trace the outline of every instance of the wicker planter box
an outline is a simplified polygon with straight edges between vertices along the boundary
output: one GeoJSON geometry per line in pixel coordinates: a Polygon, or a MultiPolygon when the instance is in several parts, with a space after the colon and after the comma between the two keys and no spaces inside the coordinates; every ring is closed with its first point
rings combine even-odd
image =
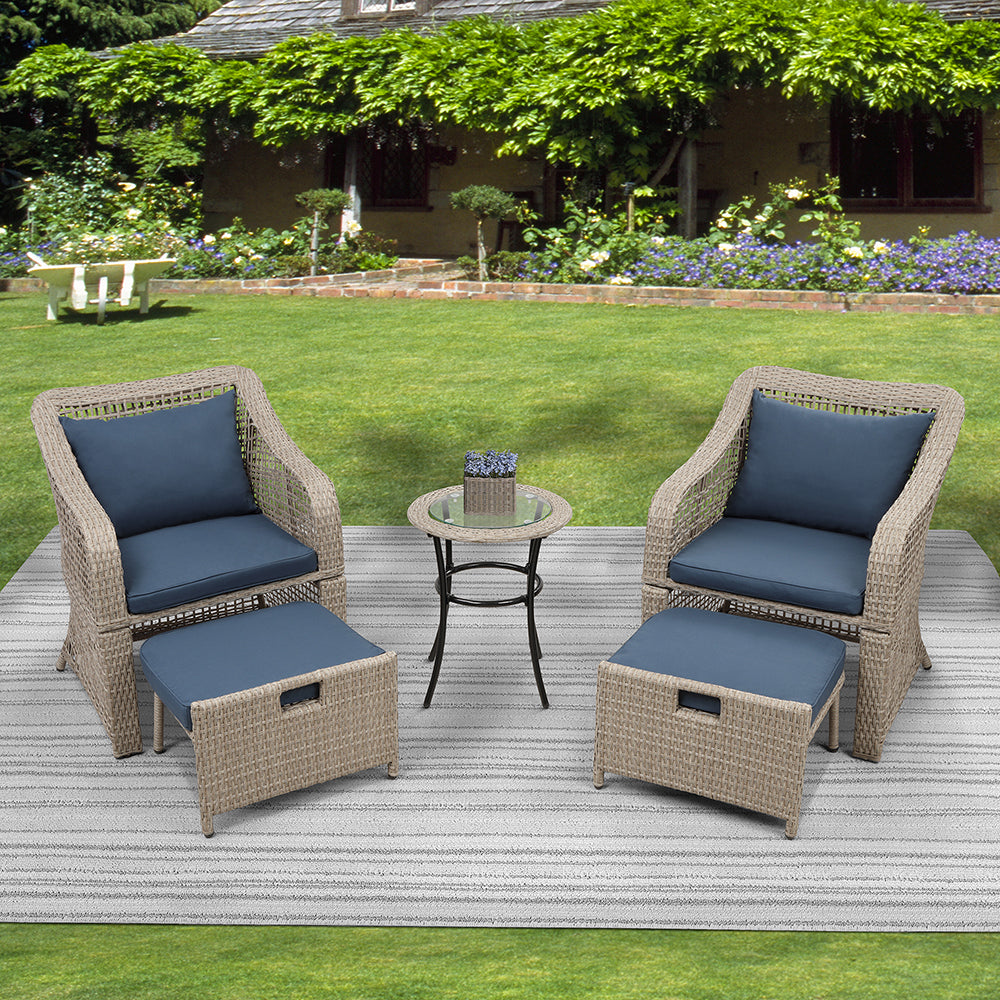
{"type": "Polygon", "coordinates": [[[516,477],[489,478],[464,476],[464,511],[468,514],[500,515],[514,513],[516,506],[516,477]]]}

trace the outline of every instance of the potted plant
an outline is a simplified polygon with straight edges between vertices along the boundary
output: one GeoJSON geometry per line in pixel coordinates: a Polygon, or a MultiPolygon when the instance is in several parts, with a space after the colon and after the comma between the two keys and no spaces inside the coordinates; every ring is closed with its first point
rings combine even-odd
{"type": "Polygon", "coordinates": [[[464,509],[466,513],[496,515],[515,513],[516,497],[516,480],[517,454],[509,451],[498,451],[491,449],[483,453],[468,451],[465,457],[464,484],[464,509]]]}

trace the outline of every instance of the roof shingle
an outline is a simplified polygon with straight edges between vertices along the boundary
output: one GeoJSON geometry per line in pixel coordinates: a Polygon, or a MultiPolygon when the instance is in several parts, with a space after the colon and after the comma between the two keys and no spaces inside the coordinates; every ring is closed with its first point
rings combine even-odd
{"type": "MultiPolygon", "coordinates": [[[[478,15],[517,21],[535,20],[544,17],[571,16],[607,6],[612,0],[436,0],[424,14],[406,10],[391,14],[370,13],[348,17],[342,15],[342,0],[231,0],[185,33],[160,39],[196,48],[215,58],[257,58],[287,38],[324,31],[343,36],[351,35],[374,36],[391,27],[410,27],[416,30],[428,30],[447,22],[478,15]]],[[[948,20],[1000,20],[1000,0],[912,0],[937,11],[948,20]]]]}

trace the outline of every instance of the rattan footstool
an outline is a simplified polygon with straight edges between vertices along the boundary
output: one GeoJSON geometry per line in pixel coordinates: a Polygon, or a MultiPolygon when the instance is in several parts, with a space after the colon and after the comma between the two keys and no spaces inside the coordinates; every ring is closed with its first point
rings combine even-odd
{"type": "Polygon", "coordinates": [[[368,768],[386,765],[391,779],[398,775],[397,655],[371,644],[320,604],[295,602],[195,624],[152,636],[139,649],[143,671],[154,692],[154,750],[163,752],[163,708],[165,703],[194,742],[202,832],[211,837],[214,815],[368,768]]]}
{"type": "Polygon", "coordinates": [[[838,748],[839,695],[843,683],[845,652],[843,640],[812,630],[694,608],[676,608],[662,611],[648,619],[616,653],[598,666],[593,785],[603,787],[605,771],[701,795],[785,819],[787,838],[796,836],[803,789],[807,747],[825,716],[829,718],[829,750],[838,748]]]}

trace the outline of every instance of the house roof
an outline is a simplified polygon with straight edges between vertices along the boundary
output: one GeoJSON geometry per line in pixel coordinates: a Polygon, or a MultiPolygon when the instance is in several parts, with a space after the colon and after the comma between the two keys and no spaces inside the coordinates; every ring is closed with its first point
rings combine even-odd
{"type": "Polygon", "coordinates": [[[368,13],[345,17],[342,12],[342,0],[231,0],[186,32],[160,39],[196,48],[215,58],[257,58],[285,39],[325,31],[342,36],[356,35],[374,36],[389,28],[411,27],[415,30],[427,30],[446,22],[479,15],[521,21],[560,16],[569,16],[608,6],[610,0],[436,0],[424,14],[406,10],[390,14],[368,13]]]}
{"type": "MultiPolygon", "coordinates": [[[[425,13],[408,10],[390,14],[368,13],[344,17],[342,0],[231,0],[186,32],[160,39],[196,48],[215,58],[257,58],[282,41],[294,36],[306,36],[321,30],[343,36],[354,35],[373,36],[391,27],[410,27],[416,30],[427,30],[446,22],[477,15],[521,21],[560,16],[571,16],[607,6],[612,0],[436,0],[425,13]]],[[[1000,20],[1000,0],[913,0],[941,13],[947,20],[1000,20]]]]}

